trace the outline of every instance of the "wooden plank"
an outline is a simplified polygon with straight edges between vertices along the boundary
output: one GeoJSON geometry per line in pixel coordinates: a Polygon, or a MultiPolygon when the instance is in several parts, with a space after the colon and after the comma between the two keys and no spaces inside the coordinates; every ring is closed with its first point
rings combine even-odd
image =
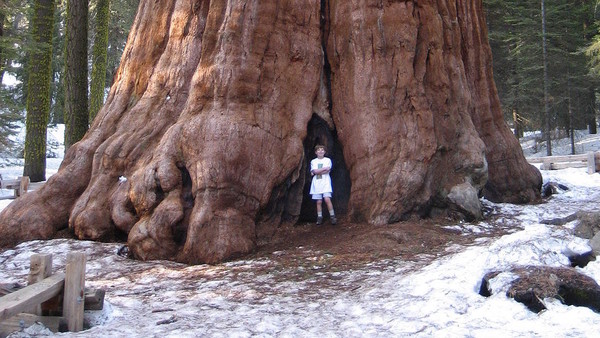
{"type": "Polygon", "coordinates": [[[0,297],[4,296],[8,294],[23,288],[19,283],[13,282],[15,283],[0,283],[0,297]]]}
{"type": "Polygon", "coordinates": [[[562,162],[560,163],[552,163],[551,170],[556,170],[570,168],[585,168],[587,167],[587,163],[577,162],[562,162]]]}
{"type": "Polygon", "coordinates": [[[68,331],[77,332],[83,330],[84,301],[85,273],[86,258],[84,253],[78,252],[69,252],[67,258],[65,284],[63,307],[63,315],[67,322],[68,331]]]}
{"type": "Polygon", "coordinates": [[[15,190],[15,194],[18,196],[20,196],[26,193],[27,193],[30,180],[28,176],[22,176],[24,177],[20,177],[20,184],[18,188],[18,190],[15,190]]]}
{"type": "Polygon", "coordinates": [[[39,304],[55,296],[61,292],[64,286],[65,276],[63,273],[57,273],[37,283],[16,291],[0,298],[0,321],[22,312],[29,310],[35,305],[39,304]]]}
{"type": "Polygon", "coordinates": [[[32,325],[38,322],[42,324],[53,332],[63,332],[66,328],[66,322],[63,317],[49,316],[39,316],[25,313],[21,313],[0,322],[0,337],[5,337],[17,331],[19,331],[32,325]]]}
{"type": "Polygon", "coordinates": [[[84,310],[103,310],[103,304],[105,296],[105,291],[100,289],[94,289],[90,290],[86,290],[84,304],[84,310]]]}
{"type": "Polygon", "coordinates": [[[8,189],[13,189],[13,196],[0,196],[0,200],[10,199],[14,199],[20,196],[22,191],[28,192],[29,179],[26,175],[27,179],[25,181],[21,179],[23,178],[4,180],[0,178],[0,188],[10,190],[8,189]]]}
{"type": "Polygon", "coordinates": [[[594,174],[596,171],[596,167],[595,156],[594,152],[588,152],[587,156],[588,156],[587,164],[588,174],[594,174]]]}
{"type": "Polygon", "coordinates": [[[14,189],[20,186],[20,179],[11,179],[3,180],[5,179],[1,180],[0,181],[0,187],[4,189],[14,189]]]}
{"type": "Polygon", "coordinates": [[[52,254],[33,254],[30,258],[30,271],[28,277],[28,285],[34,284],[50,276],[52,271],[52,254]]]}
{"type": "Polygon", "coordinates": [[[529,157],[525,159],[530,163],[543,163],[543,159],[542,161],[540,157],[529,157]]]}
{"type": "Polygon", "coordinates": [[[28,191],[32,191],[37,190],[43,186],[46,182],[44,181],[40,182],[37,182],[29,183],[28,191]]]}
{"type": "Polygon", "coordinates": [[[545,161],[541,163],[543,164],[540,167],[541,170],[551,170],[552,168],[552,162],[548,160],[545,161]]]}
{"type": "Polygon", "coordinates": [[[530,163],[541,163],[540,170],[552,170],[570,168],[588,168],[588,173],[600,171],[600,152],[577,155],[555,156],[535,157],[525,158],[530,163]]]}
{"type": "MultiPolygon", "coordinates": [[[[30,271],[28,277],[28,285],[31,285],[41,281],[46,278],[50,276],[52,272],[52,255],[50,254],[43,255],[39,254],[33,254],[30,258],[30,271]]],[[[37,315],[42,315],[42,311],[41,304],[37,304],[31,309],[30,313],[37,315]]]]}
{"type": "Polygon", "coordinates": [[[14,196],[17,197],[32,190],[35,190],[42,186],[45,182],[39,182],[31,183],[28,176],[24,176],[17,179],[4,180],[0,179],[0,188],[5,189],[10,189],[14,190],[14,196]]]}
{"type": "Polygon", "coordinates": [[[556,156],[534,157],[530,157],[525,159],[530,163],[544,163],[545,161],[549,161],[553,163],[560,162],[576,162],[580,161],[584,162],[587,161],[587,154],[582,154],[578,155],[570,155],[556,156]]]}

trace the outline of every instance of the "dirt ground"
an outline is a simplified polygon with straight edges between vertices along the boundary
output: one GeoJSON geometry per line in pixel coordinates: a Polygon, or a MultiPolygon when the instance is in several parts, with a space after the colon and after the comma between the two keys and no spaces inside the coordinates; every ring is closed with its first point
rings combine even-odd
{"type": "MultiPolygon", "coordinates": [[[[416,218],[396,223],[377,226],[366,223],[354,223],[341,218],[337,225],[332,225],[326,217],[323,225],[318,226],[313,223],[302,223],[282,227],[269,243],[258,246],[254,252],[246,256],[234,258],[236,260],[267,258],[273,261],[282,268],[289,268],[293,270],[297,267],[316,268],[322,272],[344,271],[363,268],[368,264],[371,266],[389,259],[397,259],[425,264],[438,257],[448,254],[447,248],[455,244],[468,245],[477,238],[501,235],[514,230],[514,225],[497,224],[492,231],[482,231],[475,234],[448,227],[460,224],[470,224],[447,218],[416,219],[416,218]]],[[[56,234],[53,238],[75,238],[70,230],[64,229],[56,234]]],[[[486,217],[486,222],[493,224],[498,217],[486,217]]],[[[123,245],[126,239],[122,238],[123,245]]]]}
{"type": "Polygon", "coordinates": [[[351,223],[341,222],[336,225],[332,225],[328,222],[318,227],[313,223],[304,223],[285,230],[275,238],[275,243],[261,247],[258,251],[267,253],[272,251],[291,250],[301,247],[309,250],[326,252],[337,255],[346,256],[351,256],[359,260],[363,258],[367,260],[387,258],[402,256],[411,256],[436,251],[461,237],[459,232],[445,229],[438,223],[432,220],[417,220],[379,226],[362,223],[351,223]]]}
{"type": "MultiPolygon", "coordinates": [[[[336,225],[332,225],[326,220],[325,225],[317,226],[313,223],[303,223],[288,227],[278,233],[271,243],[259,247],[252,257],[268,257],[285,266],[300,265],[308,259],[319,260],[323,269],[328,270],[345,270],[359,268],[371,263],[388,259],[401,259],[407,261],[425,262],[448,253],[447,248],[453,244],[467,245],[478,237],[501,235],[511,230],[507,226],[500,225],[491,232],[482,232],[475,235],[463,232],[458,229],[451,229],[444,226],[460,224],[455,220],[441,218],[437,219],[416,219],[378,226],[362,223],[353,223],[341,221],[336,225]]],[[[489,223],[494,219],[487,219],[489,223]]]]}

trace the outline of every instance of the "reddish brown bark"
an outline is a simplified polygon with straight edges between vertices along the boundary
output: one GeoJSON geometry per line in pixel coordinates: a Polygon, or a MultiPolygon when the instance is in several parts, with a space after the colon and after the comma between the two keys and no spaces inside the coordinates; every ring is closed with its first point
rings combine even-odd
{"type": "Polygon", "coordinates": [[[80,239],[104,240],[126,234],[132,254],[141,259],[168,259],[191,263],[216,262],[250,252],[259,242],[268,241],[280,225],[306,217],[311,202],[304,192],[309,177],[306,167],[314,143],[325,143],[338,170],[334,186],[337,211],[347,211],[352,219],[378,224],[395,222],[410,214],[428,215],[434,212],[459,212],[472,219],[481,216],[477,194],[484,188],[495,200],[526,202],[538,198],[541,181],[538,171],[525,162],[518,144],[502,120],[490,69],[490,55],[480,1],[410,1],[406,2],[310,1],[158,1],[142,1],[113,87],[105,105],[82,141],[71,147],[60,169],[40,191],[23,196],[0,214],[0,230],[3,245],[30,238],[47,238],[67,224],[80,239]],[[519,177],[507,185],[504,177],[519,177]]]}

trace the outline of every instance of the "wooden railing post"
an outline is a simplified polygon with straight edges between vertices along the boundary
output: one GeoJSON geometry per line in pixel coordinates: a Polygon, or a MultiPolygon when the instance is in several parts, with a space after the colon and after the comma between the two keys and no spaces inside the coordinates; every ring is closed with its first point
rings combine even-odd
{"type": "Polygon", "coordinates": [[[63,315],[67,322],[68,330],[72,332],[77,332],[83,330],[84,301],[85,275],[86,258],[84,253],[78,252],[72,252],[67,255],[64,296],[63,309],[63,315]]]}
{"type": "Polygon", "coordinates": [[[20,181],[19,188],[16,190],[15,191],[16,197],[22,196],[24,194],[28,192],[29,182],[30,184],[30,178],[27,176],[22,176],[24,177],[20,177],[20,181]]]}
{"type": "Polygon", "coordinates": [[[0,297],[0,338],[20,329],[25,325],[29,326],[39,321],[54,332],[67,330],[73,332],[83,331],[84,309],[102,310],[105,292],[102,290],[90,290],[85,295],[85,279],[86,257],[84,253],[76,252],[67,254],[66,273],[57,273],[52,276],[52,255],[33,254],[30,259],[31,264],[27,287],[12,292],[0,297]],[[48,306],[58,303],[62,294],[63,316],[47,315],[48,306]],[[41,315],[40,303],[45,316],[41,315]],[[25,312],[34,312],[37,314],[23,313],[25,312]]]}
{"type": "MultiPolygon", "coordinates": [[[[52,272],[52,254],[41,255],[43,254],[33,254],[30,258],[30,271],[28,277],[28,285],[31,285],[41,281],[46,278],[50,276],[52,272]]],[[[37,315],[42,315],[41,304],[38,304],[32,309],[31,313],[37,315]]]]}
{"type": "Polygon", "coordinates": [[[594,174],[596,171],[595,156],[594,152],[588,152],[587,163],[588,174],[594,174]]]}
{"type": "Polygon", "coordinates": [[[543,170],[552,170],[552,162],[549,160],[544,160],[542,164],[540,169],[543,170]]]}

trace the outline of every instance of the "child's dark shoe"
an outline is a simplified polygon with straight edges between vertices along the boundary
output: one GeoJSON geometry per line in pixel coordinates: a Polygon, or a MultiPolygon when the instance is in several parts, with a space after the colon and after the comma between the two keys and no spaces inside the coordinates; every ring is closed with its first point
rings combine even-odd
{"type": "Polygon", "coordinates": [[[323,222],[323,217],[317,217],[316,225],[321,225],[323,222]]]}
{"type": "Polygon", "coordinates": [[[337,218],[335,216],[331,216],[331,223],[332,225],[336,225],[337,223],[337,218]]]}

